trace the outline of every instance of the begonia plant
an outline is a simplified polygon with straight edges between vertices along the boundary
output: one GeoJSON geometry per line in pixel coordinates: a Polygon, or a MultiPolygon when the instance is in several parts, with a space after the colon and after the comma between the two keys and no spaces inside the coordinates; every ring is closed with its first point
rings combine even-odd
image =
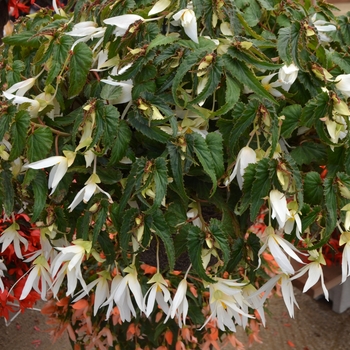
{"type": "Polygon", "coordinates": [[[281,291],[289,316],[294,317],[296,302],[292,282],[304,274],[308,275],[303,291],[307,291],[320,280],[327,299],[328,293],[323,274],[326,264],[325,253],[335,238],[343,249],[341,260],[342,282],[350,275],[350,171],[349,129],[350,65],[348,50],[350,44],[350,16],[334,16],[334,7],[322,0],[313,5],[310,0],[191,0],[70,0],[64,8],[54,0],[51,8],[42,8],[15,21],[12,34],[5,36],[0,49],[0,252],[0,315],[7,317],[18,305],[22,311],[40,299],[48,301],[41,311],[51,319],[53,336],[57,338],[67,330],[74,349],[216,349],[220,340],[242,349],[242,344],[235,336],[236,327],[244,327],[251,339],[258,340],[259,327],[267,322],[264,311],[269,296],[277,288],[281,291]]]}

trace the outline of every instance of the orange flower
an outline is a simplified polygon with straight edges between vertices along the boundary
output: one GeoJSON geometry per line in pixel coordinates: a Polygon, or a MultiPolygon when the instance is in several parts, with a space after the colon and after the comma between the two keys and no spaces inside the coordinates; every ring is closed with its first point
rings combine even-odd
{"type": "Polygon", "coordinates": [[[164,335],[166,342],[169,344],[167,345],[171,345],[173,341],[173,332],[172,334],[171,330],[167,329],[165,333],[165,337],[164,335]]]}

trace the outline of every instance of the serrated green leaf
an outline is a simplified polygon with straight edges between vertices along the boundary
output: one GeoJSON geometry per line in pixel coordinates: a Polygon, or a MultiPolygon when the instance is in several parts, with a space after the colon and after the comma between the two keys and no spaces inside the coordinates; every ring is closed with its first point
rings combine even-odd
{"type": "Polygon", "coordinates": [[[135,218],[138,214],[138,210],[135,208],[131,208],[123,212],[123,217],[121,222],[121,226],[118,233],[119,241],[119,243],[124,261],[127,263],[128,259],[127,260],[127,255],[129,251],[129,243],[131,240],[132,233],[131,230],[135,224],[135,218]]]}
{"type": "Polygon", "coordinates": [[[156,234],[161,239],[164,244],[166,250],[169,267],[169,268],[171,272],[174,268],[175,262],[175,250],[173,242],[171,235],[171,232],[164,217],[162,212],[158,209],[152,216],[152,227],[156,234]]]}
{"type": "Polygon", "coordinates": [[[285,62],[285,64],[290,65],[292,62],[291,51],[290,47],[291,37],[291,27],[289,26],[290,27],[285,27],[280,29],[278,33],[277,49],[280,57],[283,62],[285,62]]]}
{"type": "Polygon", "coordinates": [[[154,198],[152,207],[145,213],[150,214],[152,213],[159,208],[166,194],[168,181],[167,167],[165,159],[161,157],[160,157],[156,159],[155,158],[154,165],[152,168],[152,174],[155,185],[155,198],[154,198]]]}
{"type": "Polygon", "coordinates": [[[118,98],[122,93],[122,87],[120,86],[115,86],[108,84],[104,84],[101,91],[100,96],[102,99],[109,100],[113,100],[118,98]]]}
{"type": "Polygon", "coordinates": [[[205,270],[203,266],[202,256],[202,250],[204,239],[204,235],[200,228],[189,224],[184,226],[183,226],[181,230],[185,230],[187,234],[188,253],[194,270],[198,273],[199,277],[206,281],[211,283],[216,282],[207,275],[205,270]]]}
{"type": "Polygon", "coordinates": [[[203,137],[197,133],[193,133],[192,135],[194,143],[194,151],[206,174],[208,174],[211,179],[213,183],[212,194],[215,193],[217,186],[217,179],[215,171],[215,165],[210,151],[208,145],[203,137]]]}
{"type": "Polygon", "coordinates": [[[320,164],[325,163],[327,155],[326,146],[322,144],[310,142],[305,142],[301,144],[301,145],[294,149],[292,151],[290,154],[298,165],[306,164],[310,164],[313,162],[320,164]]]}
{"type": "Polygon", "coordinates": [[[223,175],[225,171],[224,167],[223,148],[223,142],[222,135],[216,132],[212,132],[207,135],[207,136],[205,140],[208,146],[208,148],[211,154],[214,164],[214,168],[216,175],[217,178],[219,178],[223,175]]]}
{"type": "Polygon", "coordinates": [[[110,239],[108,233],[105,231],[101,231],[99,235],[98,236],[98,242],[100,245],[106,259],[106,264],[109,265],[113,264],[116,255],[115,248],[113,243],[110,239]]]}
{"type": "Polygon", "coordinates": [[[3,169],[0,173],[0,192],[1,196],[0,196],[5,213],[9,218],[13,212],[14,206],[14,202],[15,194],[12,183],[12,174],[10,170],[8,169],[3,169]]]}
{"type": "Polygon", "coordinates": [[[53,141],[53,137],[52,132],[49,127],[40,127],[35,130],[28,138],[28,146],[27,155],[30,162],[34,162],[45,158],[51,149],[53,141]]]}
{"type": "Polygon", "coordinates": [[[112,149],[111,155],[109,161],[109,165],[113,165],[120,161],[125,155],[131,139],[132,134],[130,129],[126,122],[122,120],[119,120],[116,132],[114,136],[115,136],[115,142],[112,149]]]}
{"type": "Polygon", "coordinates": [[[11,68],[7,73],[7,82],[9,86],[11,86],[21,81],[21,72],[24,71],[25,67],[24,63],[22,61],[16,60],[15,60],[11,66],[11,68]]]}
{"type": "Polygon", "coordinates": [[[216,242],[219,245],[223,255],[221,260],[223,261],[223,265],[220,269],[220,271],[225,271],[227,263],[228,263],[230,254],[230,247],[229,243],[228,238],[225,233],[224,230],[222,230],[220,221],[216,219],[211,219],[209,225],[209,229],[216,242]]]}
{"type": "Polygon", "coordinates": [[[227,271],[232,271],[236,270],[237,266],[242,259],[243,258],[244,246],[244,240],[241,238],[237,238],[234,243],[232,249],[232,251],[230,259],[227,265],[227,271]]]}
{"type": "Polygon", "coordinates": [[[230,57],[228,54],[223,54],[224,65],[228,72],[230,72],[232,76],[239,80],[243,84],[245,85],[254,92],[261,98],[267,99],[274,104],[277,103],[271,94],[266,91],[260,82],[252,72],[247,66],[246,64],[230,57]]]}
{"type": "Polygon", "coordinates": [[[69,85],[68,94],[70,98],[71,98],[79,94],[82,90],[86,82],[87,77],[91,68],[93,60],[92,52],[90,48],[84,43],[80,41],[74,48],[71,55],[69,66],[69,85]]]}
{"type": "Polygon", "coordinates": [[[305,201],[310,204],[316,205],[319,204],[323,202],[323,187],[322,180],[319,173],[312,171],[305,175],[304,182],[304,191],[305,201]]]}
{"type": "Polygon", "coordinates": [[[97,214],[96,216],[95,214],[94,226],[92,236],[92,242],[94,245],[97,240],[102,228],[105,224],[108,213],[108,201],[104,199],[100,201],[100,209],[97,214]]]}
{"type": "Polygon", "coordinates": [[[119,121],[119,112],[117,108],[111,105],[106,105],[104,108],[105,112],[103,116],[103,130],[104,128],[103,137],[103,142],[106,148],[107,148],[111,147],[114,142],[115,138],[119,131],[120,122],[119,121]]]}
{"type": "Polygon", "coordinates": [[[326,177],[324,180],[324,189],[325,205],[327,209],[327,215],[326,222],[325,235],[324,239],[328,240],[335,228],[337,223],[337,197],[336,195],[337,191],[337,187],[334,181],[333,177],[326,177]]]}
{"type": "Polygon", "coordinates": [[[11,126],[11,132],[10,130],[12,147],[10,154],[9,160],[12,161],[19,157],[24,149],[26,141],[26,136],[30,122],[31,117],[28,112],[24,111],[19,111],[16,115],[14,121],[11,126]]]}
{"type": "Polygon", "coordinates": [[[293,22],[290,28],[291,28],[290,34],[291,34],[290,38],[291,52],[292,58],[295,64],[300,68],[302,68],[299,58],[299,44],[301,28],[299,22],[293,22]]]}
{"type": "Polygon", "coordinates": [[[19,46],[38,48],[40,45],[41,38],[38,36],[36,36],[37,33],[33,31],[22,31],[21,33],[15,34],[2,38],[3,42],[8,45],[19,46]]]}
{"type": "Polygon", "coordinates": [[[17,109],[15,106],[9,106],[6,112],[1,115],[0,122],[0,140],[3,140],[3,138],[6,132],[8,132],[10,124],[10,123],[15,116],[17,109]]]}
{"type": "Polygon", "coordinates": [[[182,157],[181,159],[182,153],[181,148],[176,145],[172,143],[168,143],[167,145],[167,149],[169,153],[169,158],[172,174],[172,176],[174,180],[175,186],[174,185],[171,187],[175,187],[175,191],[179,194],[183,201],[185,201],[188,199],[184,185],[184,181],[183,177],[184,175],[183,162],[182,157]]]}
{"type": "Polygon", "coordinates": [[[155,39],[152,40],[149,44],[147,48],[147,52],[148,52],[152,49],[159,46],[163,46],[171,44],[178,40],[178,38],[174,36],[167,36],[160,34],[158,34],[155,39]]]}
{"type": "Polygon", "coordinates": [[[269,192],[271,188],[269,163],[269,159],[264,158],[258,162],[255,171],[255,179],[252,186],[251,195],[251,200],[250,218],[252,222],[254,222],[265,200],[264,197],[268,196],[269,192]]]}
{"type": "Polygon", "coordinates": [[[89,234],[90,222],[91,214],[89,210],[84,210],[84,215],[82,215],[78,218],[77,223],[77,238],[81,238],[84,240],[89,240],[89,234]]]}
{"type": "Polygon", "coordinates": [[[237,81],[230,76],[231,75],[226,75],[224,81],[224,87],[226,88],[225,93],[225,104],[220,107],[217,111],[213,112],[213,116],[220,116],[225,114],[229,111],[234,108],[235,104],[238,102],[240,95],[240,90],[241,92],[240,86],[237,81]]]}
{"type": "Polygon", "coordinates": [[[308,127],[314,126],[315,122],[321,118],[323,118],[328,115],[328,110],[330,103],[330,98],[327,92],[322,92],[315,97],[311,100],[309,100],[305,106],[302,111],[301,118],[301,125],[308,127]]]}
{"type": "Polygon", "coordinates": [[[36,222],[37,220],[43,212],[43,211],[45,207],[48,196],[47,178],[45,172],[43,171],[37,171],[36,174],[35,181],[32,181],[31,183],[33,190],[34,196],[34,200],[33,213],[31,219],[32,222],[36,222]]]}
{"type": "Polygon", "coordinates": [[[298,127],[300,118],[301,118],[302,107],[301,106],[296,104],[297,105],[290,105],[285,107],[280,113],[280,115],[285,117],[282,123],[281,131],[281,135],[285,138],[289,138],[292,134],[294,130],[298,127]]]}

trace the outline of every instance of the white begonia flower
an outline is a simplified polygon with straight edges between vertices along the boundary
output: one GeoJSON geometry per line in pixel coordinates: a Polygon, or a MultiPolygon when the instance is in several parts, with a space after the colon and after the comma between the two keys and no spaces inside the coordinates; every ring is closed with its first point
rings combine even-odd
{"type": "Polygon", "coordinates": [[[112,99],[114,100],[108,101],[112,104],[117,104],[126,103],[132,100],[132,96],[133,82],[131,79],[123,81],[119,81],[113,80],[112,76],[117,76],[122,74],[128,69],[131,67],[131,64],[125,66],[120,69],[117,68],[119,67],[114,67],[110,74],[110,76],[106,79],[101,79],[101,82],[114,86],[119,86],[122,88],[122,92],[120,96],[117,97],[117,99],[112,99]]]}
{"type": "MultiPolygon", "coordinates": [[[[242,289],[242,295],[244,299],[245,300],[249,302],[249,304],[247,303],[243,303],[242,308],[242,310],[246,313],[250,312],[249,311],[249,305],[259,313],[261,320],[262,323],[265,327],[266,321],[263,304],[262,299],[260,296],[261,293],[257,293],[257,290],[252,284],[248,283],[242,289]]],[[[242,317],[242,325],[243,329],[245,329],[248,323],[248,318],[243,316],[242,317]]]]}
{"type": "Polygon", "coordinates": [[[276,97],[280,97],[284,95],[274,87],[280,87],[282,86],[282,82],[278,81],[278,80],[274,82],[270,83],[271,79],[276,75],[279,73],[274,73],[264,77],[261,81],[261,83],[265,90],[269,92],[272,95],[276,97]]]}
{"type": "Polygon", "coordinates": [[[334,31],[337,29],[335,25],[329,24],[330,23],[324,20],[316,20],[316,13],[311,17],[311,21],[316,29],[318,33],[318,36],[321,42],[323,42],[327,43],[331,41],[331,37],[330,39],[326,34],[327,32],[334,31]]]}
{"type": "Polygon", "coordinates": [[[292,217],[289,211],[285,194],[277,190],[271,190],[269,196],[270,204],[272,208],[272,211],[271,218],[276,219],[278,223],[280,228],[284,227],[288,219],[292,217]]]}
{"type": "Polygon", "coordinates": [[[169,311],[169,301],[171,304],[171,298],[167,283],[161,274],[158,271],[147,283],[152,285],[146,293],[144,297],[145,313],[147,317],[152,313],[154,306],[155,300],[166,315],[169,311]],[[147,296],[149,301],[146,303],[147,296]]]}
{"type": "Polygon", "coordinates": [[[24,259],[23,258],[21,251],[20,242],[24,245],[26,251],[28,248],[28,241],[17,231],[21,228],[20,227],[16,222],[14,222],[2,232],[0,238],[0,244],[2,244],[1,254],[2,253],[3,253],[8,246],[12,243],[13,245],[16,256],[20,259],[24,259]]]}
{"type": "Polygon", "coordinates": [[[27,109],[32,118],[36,117],[40,109],[40,105],[39,101],[25,97],[12,94],[11,93],[3,92],[4,97],[9,100],[14,104],[19,104],[17,105],[24,104],[30,104],[30,105],[27,109]]]}
{"type": "Polygon", "coordinates": [[[225,186],[227,186],[232,182],[235,177],[237,177],[237,181],[240,188],[242,191],[244,179],[243,177],[246,168],[249,164],[256,163],[256,159],[257,159],[255,151],[251,148],[247,146],[246,146],[242,148],[238,154],[235,166],[229,178],[225,182],[225,186]]]}
{"type": "Polygon", "coordinates": [[[284,232],[289,235],[292,231],[294,226],[294,222],[296,225],[296,235],[299,240],[303,240],[300,234],[302,231],[302,223],[299,214],[296,210],[292,209],[288,212],[290,213],[290,217],[287,220],[284,228],[284,232]]]}
{"type": "Polygon", "coordinates": [[[342,255],[342,278],[341,283],[345,282],[348,276],[350,276],[350,232],[346,231],[344,232],[342,232],[342,233],[339,240],[339,246],[340,246],[344,245],[344,249],[342,255]]]}
{"type": "Polygon", "coordinates": [[[282,85],[281,84],[282,89],[288,92],[291,86],[295,81],[297,78],[299,69],[293,62],[292,64],[281,67],[278,73],[278,78],[282,85]]]}
{"type": "Polygon", "coordinates": [[[48,263],[46,259],[43,255],[41,255],[35,259],[33,263],[33,266],[28,276],[20,297],[20,301],[21,300],[25,299],[28,295],[32,288],[41,295],[41,300],[46,300],[46,295],[49,287],[52,283],[51,276],[49,272],[50,268],[48,263]],[[39,286],[39,281],[40,283],[40,289],[39,286]]]}
{"type": "Polygon", "coordinates": [[[81,265],[86,253],[89,254],[92,248],[92,241],[85,241],[81,239],[76,240],[72,241],[73,245],[66,247],[54,247],[61,252],[54,258],[51,264],[51,275],[56,278],[53,282],[52,290],[55,296],[56,296],[65,275],[67,275],[68,281],[68,286],[66,294],[67,296],[73,294],[77,284],[77,280],[79,280],[84,290],[87,291],[87,287],[82,275],[81,269],[81,265]]]}
{"type": "Polygon", "coordinates": [[[123,36],[131,25],[136,22],[139,21],[144,21],[146,20],[142,17],[138,15],[132,14],[126,14],[118,16],[117,16],[106,19],[103,21],[105,24],[115,26],[116,28],[113,33],[117,36],[123,36]]]}
{"type": "Polygon", "coordinates": [[[341,74],[336,77],[335,81],[337,81],[337,83],[335,85],[338,90],[347,98],[349,98],[350,96],[350,74],[341,74]]]}
{"type": "Polygon", "coordinates": [[[137,278],[137,271],[135,265],[130,265],[123,270],[127,273],[117,284],[117,287],[111,292],[111,296],[114,300],[120,311],[121,315],[130,315],[130,311],[135,317],[136,314],[130,296],[130,291],[132,292],[135,300],[139,308],[140,312],[144,312],[144,304],[142,292],[140,284],[137,278]]]}
{"type": "Polygon", "coordinates": [[[90,200],[93,195],[97,193],[102,193],[106,195],[111,203],[113,202],[111,197],[109,193],[101,189],[97,184],[102,182],[97,174],[93,173],[85,183],[85,186],[78,192],[73,201],[69,206],[70,212],[73,211],[76,206],[82,201],[86,203],[90,200]]]}
{"type": "Polygon", "coordinates": [[[3,292],[5,288],[2,280],[2,277],[4,277],[4,271],[7,271],[7,267],[6,266],[3,262],[3,259],[0,259],[0,291],[3,292]]]}
{"type": "Polygon", "coordinates": [[[96,286],[94,304],[94,316],[96,316],[97,312],[100,307],[105,301],[109,296],[109,285],[110,275],[108,271],[101,271],[103,272],[98,272],[99,277],[87,285],[86,290],[83,290],[78,293],[77,297],[75,297],[71,302],[75,302],[81,299],[87,295],[88,295],[92,288],[96,286]]]}
{"type": "Polygon", "coordinates": [[[252,316],[245,312],[242,308],[243,299],[242,294],[242,289],[245,285],[245,283],[239,283],[234,280],[220,279],[222,278],[214,278],[218,282],[209,285],[210,295],[209,303],[210,303],[211,314],[207,319],[201,329],[211,320],[216,317],[218,328],[225,332],[225,326],[232,332],[236,331],[235,322],[242,326],[242,317],[255,318],[252,316]]]}
{"type": "Polygon", "coordinates": [[[179,21],[180,22],[182,27],[183,27],[185,32],[190,39],[196,43],[198,43],[197,22],[195,14],[193,10],[188,8],[187,9],[183,9],[179,11],[175,14],[173,16],[175,22],[172,22],[173,25],[178,25],[179,21]]]}
{"type": "Polygon", "coordinates": [[[171,305],[169,312],[164,322],[165,324],[170,316],[173,319],[176,315],[179,327],[182,328],[182,325],[186,325],[186,319],[188,311],[189,306],[188,301],[186,297],[187,288],[187,284],[186,275],[185,278],[181,280],[179,284],[172,302],[171,305]]]}
{"type": "Polygon", "coordinates": [[[95,46],[94,50],[93,51],[102,43],[106,28],[104,27],[98,27],[97,23],[96,23],[92,21],[83,21],[85,22],[81,22],[74,25],[72,31],[66,33],[66,34],[74,37],[78,37],[79,39],[75,41],[71,49],[73,49],[78,43],[82,42],[86,42],[95,38],[100,38],[100,39],[95,46]]]}
{"type": "Polygon", "coordinates": [[[267,246],[280,268],[284,273],[292,275],[295,272],[293,267],[291,264],[289,258],[285,255],[288,254],[292,258],[298,262],[303,264],[303,262],[296,253],[301,254],[295,246],[277,234],[275,232],[274,227],[268,226],[265,230],[261,240],[264,240],[264,244],[260,249],[258,253],[259,259],[259,268],[261,263],[261,254],[266,250],[267,246]]]}
{"type": "Polygon", "coordinates": [[[49,167],[54,166],[51,170],[49,175],[48,188],[52,188],[50,195],[52,195],[56,189],[59,183],[62,179],[66,173],[68,169],[73,163],[75,159],[76,153],[72,151],[63,151],[64,156],[54,156],[38,161],[25,165],[24,168],[40,169],[49,167]]]}
{"type": "Polygon", "coordinates": [[[324,282],[323,270],[321,265],[326,265],[326,263],[323,254],[313,250],[314,251],[309,251],[310,255],[309,259],[311,262],[306,265],[299,270],[291,279],[292,280],[296,279],[308,272],[308,278],[305,284],[303,289],[303,293],[307,292],[309,289],[317,283],[320,278],[321,282],[322,289],[324,293],[325,298],[328,302],[329,298],[329,294],[324,282]]]}
{"type": "Polygon", "coordinates": [[[3,92],[9,94],[14,94],[14,92],[16,96],[21,96],[23,97],[25,93],[33,87],[35,83],[37,77],[33,77],[17,83],[13,85],[8,89],[3,92]]]}
{"type": "Polygon", "coordinates": [[[331,141],[336,144],[339,142],[339,138],[341,140],[345,138],[346,137],[348,132],[347,129],[347,125],[345,120],[343,116],[337,114],[333,114],[333,118],[332,119],[326,118],[325,122],[327,129],[328,132],[330,136],[331,141]]]}
{"type": "Polygon", "coordinates": [[[45,92],[45,91],[35,97],[35,101],[38,101],[40,105],[38,112],[42,111],[44,109],[48,106],[53,106],[52,110],[46,114],[53,121],[56,115],[57,117],[60,113],[60,106],[57,100],[52,93],[45,92]]]}
{"type": "Polygon", "coordinates": [[[150,11],[149,10],[148,16],[151,16],[155,14],[159,13],[163,11],[171,4],[171,0],[160,0],[156,2],[150,11]]]}

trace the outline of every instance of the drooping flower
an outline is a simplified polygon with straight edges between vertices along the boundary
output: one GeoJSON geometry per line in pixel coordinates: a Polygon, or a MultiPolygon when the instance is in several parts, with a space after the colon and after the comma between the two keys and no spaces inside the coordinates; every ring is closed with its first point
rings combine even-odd
{"type": "Polygon", "coordinates": [[[210,296],[209,302],[210,304],[211,315],[207,319],[201,329],[212,319],[216,318],[217,322],[218,328],[225,332],[225,326],[232,332],[236,331],[235,322],[241,325],[242,323],[241,317],[253,318],[254,317],[243,311],[241,305],[243,303],[242,288],[246,283],[239,283],[234,280],[228,280],[220,278],[216,278],[216,283],[209,284],[210,296]]]}
{"type": "Polygon", "coordinates": [[[48,263],[46,259],[43,255],[41,255],[35,259],[33,263],[33,267],[28,276],[20,297],[20,301],[21,300],[25,299],[28,295],[32,288],[40,294],[42,300],[46,300],[46,296],[48,289],[52,282],[50,273],[49,272],[50,268],[48,263]],[[39,286],[39,281],[40,283],[40,289],[39,286]]]}
{"type": "Polygon", "coordinates": [[[0,244],[3,244],[2,245],[1,253],[3,253],[10,244],[13,244],[14,249],[15,253],[18,258],[23,259],[23,258],[20,245],[21,242],[24,246],[25,250],[29,249],[28,248],[28,243],[27,239],[22,236],[18,231],[20,230],[20,226],[15,222],[14,222],[2,232],[0,238],[0,244]]]}
{"type": "Polygon", "coordinates": [[[311,17],[311,21],[315,28],[316,28],[318,36],[321,42],[327,43],[331,41],[331,39],[326,33],[333,31],[334,31],[337,29],[335,25],[333,25],[328,22],[324,20],[316,20],[316,13],[311,17]]]}
{"type": "Polygon", "coordinates": [[[293,62],[292,64],[281,67],[278,73],[278,76],[279,80],[282,84],[281,86],[283,90],[284,90],[288,92],[291,86],[295,81],[297,78],[299,69],[293,62]]]}
{"type": "Polygon", "coordinates": [[[72,165],[75,159],[76,153],[71,151],[64,150],[63,152],[64,156],[54,156],[38,161],[25,165],[24,168],[40,169],[53,166],[52,170],[50,172],[48,184],[48,188],[52,188],[50,195],[52,195],[56,189],[59,183],[60,182],[70,166],[72,165]]]}
{"type": "Polygon", "coordinates": [[[195,43],[199,43],[198,42],[197,23],[196,16],[193,10],[188,8],[187,9],[183,9],[174,14],[173,17],[176,22],[173,22],[174,25],[179,25],[176,23],[180,22],[182,27],[183,27],[185,32],[191,40],[195,42],[195,43]]]}
{"type": "Polygon", "coordinates": [[[169,317],[174,318],[176,314],[177,318],[179,327],[182,328],[183,323],[185,326],[186,322],[186,319],[188,311],[189,304],[186,296],[187,288],[187,283],[186,276],[185,278],[181,280],[179,284],[172,302],[171,305],[168,315],[164,322],[165,323],[166,323],[169,317]]]}
{"type": "Polygon", "coordinates": [[[33,77],[20,82],[16,83],[10,87],[10,88],[4,91],[4,95],[6,96],[5,93],[8,94],[14,94],[14,95],[23,97],[25,93],[33,87],[35,83],[37,77],[33,77]]]}
{"type": "Polygon", "coordinates": [[[274,73],[264,77],[261,81],[261,83],[265,90],[269,92],[272,95],[276,97],[280,97],[284,95],[283,94],[275,88],[277,87],[281,87],[282,86],[282,82],[278,81],[278,80],[271,83],[270,82],[273,77],[279,73],[274,73]]]}
{"type": "Polygon", "coordinates": [[[92,247],[92,241],[86,241],[79,239],[72,241],[73,245],[66,247],[56,247],[60,252],[51,263],[51,273],[52,277],[55,277],[53,284],[56,287],[51,289],[54,291],[58,291],[61,282],[66,274],[68,279],[68,285],[72,287],[68,289],[66,295],[71,295],[74,291],[78,279],[83,287],[86,291],[87,287],[86,284],[82,276],[81,265],[86,253],[90,254],[92,247]]]}
{"type": "Polygon", "coordinates": [[[321,280],[321,284],[324,295],[328,302],[329,294],[324,282],[323,270],[321,265],[326,265],[326,262],[322,253],[315,250],[309,252],[310,254],[309,258],[308,258],[311,262],[306,265],[299,270],[291,279],[292,280],[296,279],[308,272],[308,278],[305,284],[303,289],[303,293],[307,292],[308,290],[318,282],[318,280],[321,280]]]}
{"type": "Polygon", "coordinates": [[[138,15],[132,14],[125,14],[123,15],[117,16],[106,19],[103,21],[105,24],[115,26],[116,28],[113,33],[117,36],[123,36],[131,25],[136,22],[139,21],[144,21],[144,18],[138,15]]]}
{"type": "Polygon", "coordinates": [[[350,74],[340,74],[342,75],[338,75],[334,80],[338,82],[335,85],[338,90],[347,98],[349,98],[350,96],[350,74]]]}
{"type": "Polygon", "coordinates": [[[105,194],[108,198],[111,203],[112,199],[109,193],[101,189],[97,184],[101,182],[100,178],[99,177],[96,173],[93,173],[85,183],[85,187],[84,187],[78,192],[73,201],[69,206],[70,212],[73,211],[76,206],[82,201],[86,203],[90,200],[93,195],[97,193],[101,193],[105,194]]]}
{"type": "Polygon", "coordinates": [[[271,190],[269,195],[270,203],[272,210],[271,218],[276,219],[278,223],[280,228],[284,227],[287,221],[291,216],[287,205],[287,201],[285,196],[286,195],[277,190],[271,190]]]}
{"type": "Polygon", "coordinates": [[[171,3],[171,1],[169,0],[159,0],[154,4],[152,8],[149,12],[148,15],[150,16],[161,12],[165,10],[171,3]]]}
{"type": "Polygon", "coordinates": [[[23,104],[29,104],[29,106],[27,110],[33,119],[36,117],[40,109],[40,105],[39,101],[25,97],[12,94],[11,93],[3,92],[4,97],[9,100],[14,104],[20,105],[23,104]]]}
{"type": "Polygon", "coordinates": [[[87,295],[88,295],[91,290],[96,286],[94,303],[94,316],[96,316],[98,310],[103,303],[108,299],[109,295],[109,286],[108,281],[111,279],[108,271],[101,271],[103,272],[98,272],[99,277],[87,285],[85,291],[84,289],[79,293],[77,297],[74,298],[72,302],[75,302],[81,299],[87,295]]]}
{"type": "Polygon", "coordinates": [[[104,34],[106,29],[105,27],[98,27],[97,23],[96,23],[92,21],[83,21],[85,22],[81,22],[74,25],[72,31],[65,33],[68,35],[79,38],[80,39],[76,40],[71,49],[73,49],[78,43],[82,42],[86,42],[95,38],[100,38],[100,39],[95,46],[95,48],[99,46],[102,43],[104,34]]]}
{"type": "Polygon", "coordinates": [[[289,235],[292,231],[295,223],[296,229],[296,235],[299,240],[303,240],[300,234],[302,231],[302,224],[298,210],[298,204],[294,201],[289,203],[288,204],[289,212],[290,216],[287,220],[284,227],[284,232],[289,235]]]}
{"type": "Polygon", "coordinates": [[[331,141],[336,144],[341,140],[345,138],[348,132],[347,129],[347,124],[343,116],[334,113],[332,119],[326,117],[325,120],[326,127],[330,137],[331,141]]]}
{"type": "Polygon", "coordinates": [[[155,302],[156,301],[166,315],[169,311],[169,301],[171,304],[171,298],[167,283],[161,274],[158,271],[147,283],[153,285],[149,288],[144,297],[145,313],[147,317],[150,315],[153,310],[155,302]],[[147,304],[146,302],[147,299],[147,304]]]}
{"type": "Polygon", "coordinates": [[[227,186],[232,182],[235,177],[237,177],[237,181],[240,188],[241,189],[243,188],[243,184],[244,180],[243,176],[246,168],[249,164],[256,163],[256,159],[257,159],[255,151],[251,148],[247,146],[244,146],[240,151],[237,157],[236,163],[234,168],[230,176],[230,178],[225,181],[225,185],[227,186]]]}
{"type": "Polygon", "coordinates": [[[303,254],[298,251],[298,249],[294,247],[295,246],[277,234],[275,232],[274,227],[268,226],[265,230],[262,239],[266,240],[263,245],[260,249],[258,253],[259,259],[259,267],[260,265],[260,256],[265,250],[268,247],[271,253],[282,271],[287,274],[294,274],[294,269],[286,255],[288,255],[300,263],[304,263],[302,261],[296,253],[303,254]]]}
{"type": "Polygon", "coordinates": [[[3,259],[0,259],[0,291],[3,292],[5,288],[2,280],[2,277],[4,277],[4,271],[7,271],[7,267],[6,266],[3,262],[3,259]]]}

